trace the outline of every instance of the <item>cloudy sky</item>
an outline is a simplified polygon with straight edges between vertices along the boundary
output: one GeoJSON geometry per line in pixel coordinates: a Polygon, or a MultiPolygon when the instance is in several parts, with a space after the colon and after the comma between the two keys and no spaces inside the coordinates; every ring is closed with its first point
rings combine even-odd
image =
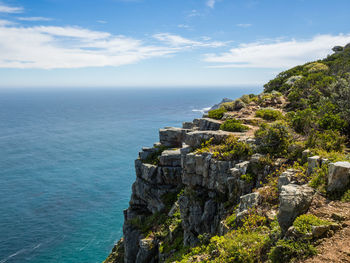
{"type": "Polygon", "coordinates": [[[336,45],[343,45],[350,42],[349,12],[350,8],[350,1],[345,0],[164,0],[5,0],[0,0],[0,87],[68,87],[109,86],[114,87],[135,86],[156,87],[171,86],[224,86],[261,85],[284,69],[331,54],[331,48],[336,45]]]}

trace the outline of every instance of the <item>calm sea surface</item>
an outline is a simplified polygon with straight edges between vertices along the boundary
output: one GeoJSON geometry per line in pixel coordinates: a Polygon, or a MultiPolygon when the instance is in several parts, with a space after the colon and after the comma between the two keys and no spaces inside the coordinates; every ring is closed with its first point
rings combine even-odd
{"type": "Polygon", "coordinates": [[[127,208],[133,182],[135,178],[133,162],[142,146],[150,146],[158,140],[158,129],[165,126],[180,126],[183,121],[189,121],[202,115],[198,110],[208,107],[218,102],[224,97],[235,98],[247,93],[259,93],[262,89],[255,87],[250,88],[202,89],[195,88],[167,89],[14,89],[0,89],[0,263],[8,262],[31,263],[71,262],[84,263],[102,262],[109,253],[115,241],[122,237],[123,209],[127,208]]]}

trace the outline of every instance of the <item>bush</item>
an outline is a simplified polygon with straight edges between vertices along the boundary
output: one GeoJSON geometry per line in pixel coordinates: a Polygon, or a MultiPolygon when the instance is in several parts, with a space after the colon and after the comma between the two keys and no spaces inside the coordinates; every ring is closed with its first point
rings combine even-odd
{"type": "Polygon", "coordinates": [[[220,108],[222,108],[228,111],[237,111],[245,107],[246,106],[244,102],[240,99],[237,99],[237,100],[230,102],[222,103],[220,106],[220,108]]]}
{"type": "Polygon", "coordinates": [[[311,63],[305,66],[305,67],[308,71],[310,73],[320,72],[324,71],[328,71],[329,69],[330,68],[326,65],[322,63],[318,62],[315,62],[311,63]]]}
{"type": "Polygon", "coordinates": [[[282,155],[286,154],[291,141],[292,137],[287,126],[284,122],[279,121],[271,124],[263,124],[255,133],[256,141],[257,139],[258,150],[263,153],[268,153],[272,155],[282,155]]]}
{"type": "Polygon", "coordinates": [[[323,194],[326,194],[326,188],[328,172],[328,166],[326,163],[321,166],[322,167],[317,168],[314,170],[309,184],[310,186],[311,187],[317,190],[323,194]]]}
{"type": "Polygon", "coordinates": [[[350,202],[350,189],[346,191],[343,195],[341,199],[342,202],[350,202]]]}
{"type": "Polygon", "coordinates": [[[318,122],[319,127],[325,130],[337,130],[341,131],[345,129],[347,125],[346,121],[341,117],[340,113],[337,113],[339,109],[337,109],[336,105],[332,104],[330,101],[326,100],[321,100],[320,105],[318,109],[317,115],[320,116],[318,122]]]}
{"type": "Polygon", "coordinates": [[[315,148],[322,149],[329,152],[330,151],[336,151],[340,152],[344,150],[345,137],[341,136],[339,132],[337,131],[327,130],[325,131],[315,131],[310,134],[306,142],[306,147],[311,148],[315,148]]]}
{"type": "Polygon", "coordinates": [[[289,115],[291,120],[292,126],[296,132],[303,134],[308,134],[314,127],[315,129],[316,121],[316,115],[314,111],[310,108],[308,108],[304,110],[299,110],[294,113],[295,114],[289,113],[289,115]]]}
{"type": "Polygon", "coordinates": [[[313,226],[330,225],[331,223],[330,221],[324,220],[321,219],[311,214],[305,214],[296,218],[293,224],[294,227],[296,231],[297,231],[300,233],[305,235],[312,232],[312,228],[313,226]]]}
{"type": "Polygon", "coordinates": [[[211,139],[203,144],[202,143],[202,148],[199,149],[195,152],[199,153],[203,153],[208,152],[213,154],[213,157],[219,160],[233,160],[244,159],[252,155],[253,153],[252,149],[248,143],[240,141],[234,136],[231,136],[226,139],[221,144],[217,144],[213,143],[213,140],[211,139]]]}
{"type": "Polygon", "coordinates": [[[283,118],[283,114],[278,110],[270,109],[261,109],[257,111],[256,112],[256,117],[260,117],[264,119],[265,120],[272,121],[270,120],[276,121],[274,120],[279,120],[283,118]]]}
{"type": "Polygon", "coordinates": [[[269,254],[269,259],[274,263],[285,263],[289,262],[293,259],[302,259],[316,254],[317,252],[313,245],[310,244],[310,242],[295,241],[289,240],[279,240],[276,245],[276,246],[272,248],[269,254]]]}
{"type": "Polygon", "coordinates": [[[208,116],[209,118],[218,119],[218,120],[222,119],[223,116],[225,112],[226,112],[228,111],[224,108],[220,108],[218,109],[212,110],[208,112],[208,116]]]}
{"type": "Polygon", "coordinates": [[[241,121],[240,121],[236,119],[228,119],[230,120],[226,120],[220,127],[221,130],[232,132],[243,132],[248,130],[250,128],[247,126],[242,124],[241,121]]]}

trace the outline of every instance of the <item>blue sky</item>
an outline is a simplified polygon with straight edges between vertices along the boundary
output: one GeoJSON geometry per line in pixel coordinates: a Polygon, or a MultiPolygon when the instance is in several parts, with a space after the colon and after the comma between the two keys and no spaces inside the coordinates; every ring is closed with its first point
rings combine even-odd
{"type": "Polygon", "coordinates": [[[137,86],[157,87],[170,86],[224,86],[261,85],[273,77],[279,72],[292,66],[326,56],[334,45],[344,45],[350,42],[349,14],[350,1],[344,0],[172,0],[0,0],[0,87],[69,87],[108,86],[112,87],[137,86]]]}

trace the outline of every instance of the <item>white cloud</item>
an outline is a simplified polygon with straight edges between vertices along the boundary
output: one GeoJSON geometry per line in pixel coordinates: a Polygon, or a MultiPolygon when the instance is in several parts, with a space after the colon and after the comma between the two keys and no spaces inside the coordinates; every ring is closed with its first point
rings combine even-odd
{"type": "Polygon", "coordinates": [[[247,28],[252,26],[252,24],[245,23],[247,24],[242,23],[240,24],[235,25],[238,27],[247,28]]]}
{"type": "Polygon", "coordinates": [[[0,13],[21,13],[25,10],[21,7],[13,7],[5,5],[0,2],[0,13]]]}
{"type": "Polygon", "coordinates": [[[207,0],[206,5],[211,8],[214,8],[216,1],[217,0],[207,0]]]}
{"type": "Polygon", "coordinates": [[[106,24],[108,22],[104,20],[98,20],[95,22],[102,24],[106,24]]]}
{"type": "Polygon", "coordinates": [[[213,47],[213,48],[225,46],[226,44],[227,43],[216,41],[212,41],[210,42],[206,41],[211,39],[206,38],[202,39],[205,41],[196,41],[188,39],[178,35],[175,35],[167,33],[159,33],[161,34],[156,34],[152,37],[167,44],[174,47],[185,47],[189,48],[194,47],[213,47]]]}
{"type": "Polygon", "coordinates": [[[185,24],[179,24],[178,26],[179,28],[183,28],[187,29],[191,27],[190,26],[185,24]]]}
{"type": "Polygon", "coordinates": [[[4,20],[0,19],[0,26],[6,26],[13,25],[16,23],[6,20],[4,20]]]}
{"type": "Polygon", "coordinates": [[[17,19],[21,21],[34,21],[32,22],[39,21],[52,21],[52,19],[51,18],[41,17],[18,17],[17,19]]]}
{"type": "Polygon", "coordinates": [[[88,29],[77,27],[42,26],[24,27],[5,20],[0,20],[0,68],[36,68],[43,69],[66,68],[100,67],[111,66],[118,66],[135,63],[147,59],[155,57],[163,57],[183,51],[189,48],[202,47],[216,47],[224,45],[221,42],[195,41],[167,33],[154,35],[153,38],[159,41],[155,44],[148,44],[144,41],[120,35],[113,35],[107,32],[97,31],[93,31],[88,29]]]}
{"type": "Polygon", "coordinates": [[[350,42],[350,34],[345,35],[341,34],[339,35],[318,35],[309,40],[298,40],[276,41],[268,43],[261,42],[246,44],[242,44],[235,48],[230,49],[229,52],[218,54],[206,54],[204,61],[216,64],[209,67],[219,68],[288,68],[324,57],[331,53],[331,48],[336,45],[344,45],[350,42]]]}
{"type": "Polygon", "coordinates": [[[194,9],[195,10],[191,10],[187,15],[187,17],[194,17],[202,15],[198,12],[198,11],[194,9]]]}

